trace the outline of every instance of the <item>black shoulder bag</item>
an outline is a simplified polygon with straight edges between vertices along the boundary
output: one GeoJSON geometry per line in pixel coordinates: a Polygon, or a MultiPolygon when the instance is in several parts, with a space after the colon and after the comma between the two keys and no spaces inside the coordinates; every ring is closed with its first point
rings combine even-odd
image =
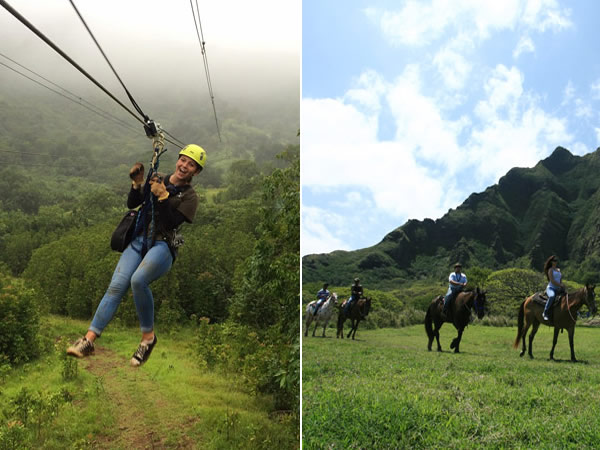
{"type": "Polygon", "coordinates": [[[113,251],[123,252],[131,242],[136,224],[136,221],[138,212],[135,210],[129,210],[125,215],[116,228],[111,237],[111,247],[113,251]]]}

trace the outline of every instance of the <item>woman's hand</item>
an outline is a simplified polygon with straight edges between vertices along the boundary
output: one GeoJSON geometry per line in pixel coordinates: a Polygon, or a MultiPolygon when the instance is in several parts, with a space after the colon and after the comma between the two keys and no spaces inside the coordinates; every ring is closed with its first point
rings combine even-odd
{"type": "Polygon", "coordinates": [[[169,194],[164,184],[163,180],[156,176],[150,180],[150,184],[151,192],[157,197],[160,202],[168,198],[169,194]]]}
{"type": "Polygon", "coordinates": [[[144,167],[142,163],[138,162],[132,166],[130,170],[129,175],[132,180],[132,184],[135,189],[139,189],[143,182],[144,178],[144,167]]]}

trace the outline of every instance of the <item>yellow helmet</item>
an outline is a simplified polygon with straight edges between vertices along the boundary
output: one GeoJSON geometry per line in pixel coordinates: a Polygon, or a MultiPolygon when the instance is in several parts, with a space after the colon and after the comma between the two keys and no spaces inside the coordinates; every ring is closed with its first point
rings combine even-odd
{"type": "Polygon", "coordinates": [[[179,155],[184,155],[190,158],[196,162],[201,168],[203,168],[206,160],[206,151],[201,147],[197,145],[191,144],[183,148],[179,153],[179,155]]]}

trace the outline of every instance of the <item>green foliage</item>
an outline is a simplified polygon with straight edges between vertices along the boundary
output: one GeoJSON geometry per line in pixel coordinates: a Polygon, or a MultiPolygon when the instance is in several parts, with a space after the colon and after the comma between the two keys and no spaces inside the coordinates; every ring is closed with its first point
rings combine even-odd
{"type": "Polygon", "coordinates": [[[485,290],[488,279],[492,272],[492,270],[490,269],[478,267],[472,267],[469,269],[468,280],[468,285],[475,288],[478,287],[485,290]]]}
{"type": "Polygon", "coordinates": [[[236,324],[230,321],[223,324],[210,324],[207,318],[201,318],[199,323],[194,346],[197,350],[201,365],[210,369],[217,369],[227,373],[241,373],[246,384],[251,392],[267,393],[274,395],[277,409],[288,409],[298,413],[300,404],[298,383],[300,378],[300,351],[298,338],[291,345],[282,340],[278,327],[272,327],[266,332],[258,333],[248,326],[236,324]]]}
{"type": "Polygon", "coordinates": [[[68,233],[64,236],[36,250],[23,276],[31,281],[38,290],[46,298],[50,312],[81,318],[89,318],[101,295],[108,285],[117,257],[107,246],[111,230],[106,224],[68,233]]]}
{"type": "Polygon", "coordinates": [[[258,227],[259,238],[253,253],[246,263],[245,276],[238,287],[231,310],[233,318],[241,323],[250,325],[257,328],[264,328],[277,324],[289,336],[296,336],[299,331],[298,323],[299,271],[299,238],[300,234],[299,207],[299,148],[295,147],[289,149],[288,157],[291,158],[291,166],[285,170],[278,169],[265,179],[263,187],[263,205],[261,209],[262,220],[258,227]]]}
{"type": "Polygon", "coordinates": [[[541,272],[535,272],[531,270],[523,269],[505,269],[493,273],[488,277],[487,294],[489,313],[495,315],[515,316],[519,306],[527,297],[538,291],[544,290],[545,286],[545,278],[541,272]]]}
{"type": "Polygon", "coordinates": [[[61,352],[62,360],[62,369],[61,373],[63,380],[68,381],[74,380],[78,375],[78,361],[77,359],[67,355],[66,352],[61,352]]]}
{"type": "Polygon", "coordinates": [[[27,388],[23,387],[16,396],[8,400],[8,407],[1,412],[6,419],[6,425],[0,426],[0,448],[38,448],[44,446],[45,434],[59,413],[60,407],[71,400],[70,394],[64,389],[57,392],[44,392],[40,391],[30,392],[27,388]]]}
{"type": "Polygon", "coordinates": [[[31,360],[39,355],[40,349],[37,336],[39,329],[39,311],[34,291],[26,287],[22,281],[5,276],[0,282],[0,364],[4,361],[13,364],[20,364],[31,360]]]}

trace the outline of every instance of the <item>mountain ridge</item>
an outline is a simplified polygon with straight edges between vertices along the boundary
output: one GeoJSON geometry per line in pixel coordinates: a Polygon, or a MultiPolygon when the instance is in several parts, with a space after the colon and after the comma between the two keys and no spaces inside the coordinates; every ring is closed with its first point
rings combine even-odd
{"type": "Polygon", "coordinates": [[[600,269],[600,179],[596,176],[600,168],[600,148],[583,156],[574,155],[568,150],[559,146],[551,154],[531,168],[511,168],[497,183],[481,192],[472,194],[458,207],[450,210],[439,219],[410,220],[388,233],[378,244],[364,249],[307,255],[302,258],[303,282],[328,281],[335,284],[346,284],[357,275],[380,288],[424,277],[443,277],[455,261],[461,261],[465,267],[479,266],[494,269],[514,266],[539,270],[549,255],[556,254],[568,263],[574,273],[583,278],[585,271],[600,269]]]}

